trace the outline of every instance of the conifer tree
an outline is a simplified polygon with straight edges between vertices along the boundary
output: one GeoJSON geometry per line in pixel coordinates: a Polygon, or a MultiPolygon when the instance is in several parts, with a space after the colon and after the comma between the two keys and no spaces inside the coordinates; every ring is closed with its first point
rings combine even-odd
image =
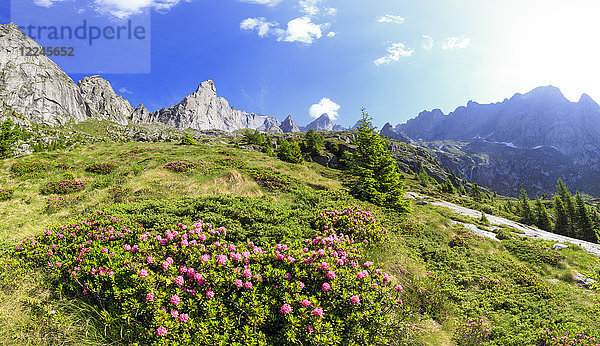
{"type": "Polygon", "coordinates": [[[536,224],[538,228],[548,231],[552,231],[552,225],[550,219],[550,218],[544,205],[539,197],[536,200],[537,217],[536,224]]]}
{"type": "Polygon", "coordinates": [[[305,137],[307,150],[309,155],[314,156],[318,156],[322,154],[324,139],[321,135],[317,134],[312,128],[306,133],[305,137]]]}
{"type": "Polygon", "coordinates": [[[561,199],[568,217],[568,233],[573,235],[577,232],[575,232],[576,226],[576,218],[577,218],[575,206],[573,201],[572,196],[567,187],[565,183],[560,179],[559,179],[556,186],[557,192],[561,199]]]}
{"type": "Polygon", "coordinates": [[[575,234],[578,238],[591,242],[597,242],[598,240],[596,235],[596,231],[593,224],[589,213],[586,207],[585,202],[578,191],[576,194],[576,213],[577,211],[576,230],[577,230],[575,234]]]}
{"type": "Polygon", "coordinates": [[[467,193],[463,185],[464,184],[459,183],[459,187],[458,189],[459,195],[464,196],[468,195],[467,194],[467,193]]]}
{"type": "Polygon", "coordinates": [[[529,203],[529,199],[525,190],[521,188],[520,193],[520,198],[519,196],[520,203],[520,207],[521,215],[523,222],[527,224],[531,224],[534,220],[532,211],[529,203]]]}
{"type": "Polygon", "coordinates": [[[481,216],[480,221],[481,222],[486,225],[489,225],[490,224],[488,218],[487,220],[486,214],[483,210],[479,211],[481,212],[481,216]]]}
{"type": "Polygon", "coordinates": [[[479,202],[482,200],[481,192],[477,183],[474,183],[470,191],[470,196],[474,201],[479,202]]]}
{"type": "Polygon", "coordinates": [[[421,167],[421,168],[417,176],[417,177],[419,181],[422,186],[427,187],[429,184],[431,179],[428,174],[424,167],[421,167]]]}
{"type": "Polygon", "coordinates": [[[293,140],[289,141],[285,139],[283,139],[280,144],[279,149],[278,147],[277,154],[278,158],[284,161],[292,163],[302,163],[303,161],[302,154],[299,146],[297,142],[293,140]]]}
{"type": "Polygon", "coordinates": [[[570,235],[568,214],[562,201],[559,195],[557,194],[554,199],[554,209],[555,223],[554,232],[563,235],[568,236],[570,235]]]}
{"type": "Polygon", "coordinates": [[[450,179],[446,179],[446,180],[442,186],[442,191],[451,194],[456,194],[456,190],[453,185],[450,179]]]}
{"type": "Polygon", "coordinates": [[[357,134],[355,141],[356,150],[348,155],[346,163],[351,173],[355,178],[351,190],[352,194],[361,199],[367,200],[377,205],[390,207],[401,212],[408,212],[410,203],[404,199],[404,183],[400,178],[397,162],[393,158],[386,143],[371,124],[371,118],[362,108],[362,117],[356,130],[357,134]]]}
{"type": "Polygon", "coordinates": [[[1,125],[0,142],[0,158],[9,157],[12,153],[12,145],[16,142],[19,137],[19,130],[18,126],[15,126],[12,120],[9,119],[4,121],[1,125]]]}

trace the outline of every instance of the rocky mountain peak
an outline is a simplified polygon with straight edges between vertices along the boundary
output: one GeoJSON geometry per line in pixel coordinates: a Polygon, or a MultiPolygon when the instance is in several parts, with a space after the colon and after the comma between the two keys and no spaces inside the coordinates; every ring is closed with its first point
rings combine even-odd
{"type": "Polygon", "coordinates": [[[330,118],[328,114],[324,113],[316,119],[307,125],[302,129],[305,131],[311,130],[320,131],[332,131],[334,127],[334,125],[330,118]]]}
{"type": "Polygon", "coordinates": [[[79,81],[78,84],[82,95],[89,108],[91,115],[96,118],[113,121],[121,124],[126,125],[130,116],[134,110],[130,103],[122,98],[122,96],[116,94],[109,82],[97,75],[89,77],[86,77],[79,81]]]}
{"type": "Polygon", "coordinates": [[[288,115],[283,122],[279,126],[281,130],[285,133],[296,132],[300,132],[300,128],[296,125],[291,116],[292,115],[288,115]]]}

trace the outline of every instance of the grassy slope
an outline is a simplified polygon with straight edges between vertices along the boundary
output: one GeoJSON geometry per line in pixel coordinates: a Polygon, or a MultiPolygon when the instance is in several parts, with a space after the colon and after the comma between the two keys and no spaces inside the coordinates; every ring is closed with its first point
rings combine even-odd
{"type": "MultiPolygon", "coordinates": [[[[596,297],[572,283],[572,272],[598,270],[599,260],[575,248],[561,251],[563,258],[557,265],[541,264],[537,261],[521,261],[500,242],[473,240],[465,247],[449,245],[453,236],[464,234],[464,230],[450,223],[449,211],[429,206],[414,206],[414,212],[407,220],[393,212],[357,201],[347,196],[330,197],[315,192],[343,189],[338,172],[313,163],[298,165],[288,164],[258,152],[238,149],[220,141],[212,141],[210,145],[182,146],[165,143],[102,143],[60,152],[41,153],[0,162],[0,188],[15,188],[14,198],[1,203],[0,242],[5,249],[25,237],[37,234],[50,227],[65,224],[70,219],[98,209],[105,209],[150,222],[144,211],[151,210],[161,214],[167,222],[178,217],[205,217],[233,229],[269,232],[269,227],[298,224],[298,232],[304,232],[314,210],[330,205],[347,206],[362,204],[374,210],[392,232],[392,242],[386,247],[372,251],[371,258],[382,263],[403,282],[407,292],[406,304],[413,313],[404,323],[409,331],[405,340],[419,344],[452,344],[454,329],[468,318],[483,318],[493,325],[493,341],[498,344],[525,344],[535,339],[537,321],[548,317],[600,329],[596,297]],[[40,195],[40,188],[45,182],[63,179],[65,171],[56,169],[34,177],[16,177],[9,172],[14,162],[23,160],[70,164],[81,167],[93,162],[115,162],[118,166],[116,172],[105,176],[88,173],[81,169],[70,170],[75,177],[88,183],[85,191],[76,194],[83,197],[81,202],[54,213],[46,210],[47,196],[40,195]],[[251,167],[271,166],[277,171],[299,180],[302,188],[288,193],[271,193],[263,189],[244,170],[228,167],[209,173],[171,173],[162,168],[165,163],[174,160],[215,161],[226,156],[240,157],[251,167]],[[222,196],[245,214],[241,216],[223,206],[212,209],[216,202],[206,196],[222,196]],[[189,204],[206,211],[196,215],[193,211],[186,214],[177,202],[181,196],[191,197],[189,204]],[[505,290],[486,289],[479,283],[482,276],[500,280],[505,290]],[[129,191],[120,199],[126,203],[118,205],[107,189],[120,186],[129,191]],[[515,279],[519,272],[540,280],[539,284],[522,283],[515,279]],[[133,149],[155,148],[132,155],[133,149]],[[546,296],[545,286],[549,286],[554,293],[546,296]],[[242,196],[238,200],[229,196],[242,196]]],[[[7,259],[7,270],[0,274],[0,322],[4,327],[0,333],[0,344],[108,344],[94,323],[99,313],[95,308],[51,296],[51,288],[44,287],[42,278],[34,271],[19,270],[7,259]],[[49,314],[53,309],[59,314],[49,314]]],[[[421,193],[435,193],[432,187],[420,187],[413,176],[408,176],[407,186],[421,193]]],[[[523,239],[523,246],[530,244],[546,249],[550,244],[523,239]]],[[[539,252],[531,251],[535,259],[539,252]]],[[[457,197],[440,196],[452,200],[457,197]]]]}

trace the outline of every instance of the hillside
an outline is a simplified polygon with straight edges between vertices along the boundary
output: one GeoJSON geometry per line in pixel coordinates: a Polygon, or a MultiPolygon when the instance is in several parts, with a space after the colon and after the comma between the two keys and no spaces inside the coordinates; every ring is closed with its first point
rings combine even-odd
{"type": "MultiPolygon", "coordinates": [[[[406,143],[390,142],[396,157],[406,159],[402,175],[410,194],[430,202],[415,201],[408,215],[358,200],[348,194],[346,172],[313,162],[290,164],[258,151],[240,135],[223,133],[195,134],[196,145],[180,145],[176,142],[116,142],[96,136],[93,125],[76,127],[79,134],[88,140],[62,149],[45,151],[1,161],[0,189],[14,191],[1,203],[0,240],[5,256],[0,261],[0,320],[5,327],[0,331],[1,344],[122,344],[140,341],[159,344],[168,340],[226,343],[251,335],[278,344],[308,343],[320,339],[329,345],[343,342],[335,336],[379,344],[466,344],[517,345],[530,344],[551,345],[553,335],[598,340],[600,329],[596,284],[582,286],[581,276],[598,279],[600,260],[576,245],[553,251],[553,242],[524,238],[517,228],[489,226],[481,220],[458,214],[433,202],[446,200],[512,219],[516,216],[503,210],[506,198],[482,190],[487,197],[478,203],[465,196],[441,192],[433,178],[425,183],[415,172],[422,167],[437,173],[438,161],[406,143]],[[193,251],[182,245],[198,235],[184,231],[187,227],[205,230],[210,237],[220,237],[218,242],[242,249],[250,241],[267,252],[252,255],[249,270],[261,272],[264,284],[252,277],[250,288],[235,288],[232,271],[220,282],[221,267],[203,267],[200,261],[194,265],[210,281],[216,302],[224,303],[219,309],[203,297],[195,298],[184,290],[191,287],[183,273],[184,286],[177,286],[178,269],[170,267],[166,277],[159,265],[170,253],[176,263],[191,262],[193,257],[177,257],[180,251],[193,251]],[[354,237],[372,240],[372,246],[344,248],[361,264],[357,269],[328,262],[337,275],[325,278],[326,272],[302,269],[276,259],[281,253],[302,260],[304,239],[317,239],[326,224],[354,237]],[[243,310],[242,321],[282,321],[278,316],[289,313],[290,326],[299,323],[298,329],[241,329],[239,334],[225,334],[226,326],[241,323],[229,319],[230,312],[243,310]],[[80,264],[82,272],[72,276],[68,253],[76,254],[89,246],[91,252],[83,257],[99,261],[97,266],[110,268],[121,281],[112,281],[110,270],[96,277],[85,272],[90,264],[80,264]],[[144,281],[180,291],[179,322],[154,304],[173,305],[158,290],[149,303],[144,281]],[[140,279],[134,249],[127,229],[137,236],[178,241],[166,248],[157,242],[138,242],[148,277],[140,279]],[[125,237],[111,242],[91,238],[113,228],[125,237]],[[389,305],[376,305],[388,289],[401,300],[389,305]],[[259,308],[244,297],[260,298],[273,297],[259,308]],[[495,233],[497,240],[480,237],[470,229],[495,233]],[[272,279],[292,291],[268,290],[272,279]],[[307,284],[306,292],[297,291],[296,276],[307,284]],[[368,284],[355,276],[364,270],[370,272],[368,284]],[[144,319],[150,312],[166,329],[144,319]],[[392,289],[377,268],[402,289],[392,289]],[[386,326],[392,333],[372,330],[367,326],[386,326]],[[197,310],[187,303],[193,299],[203,302],[197,310]],[[219,330],[213,336],[188,331],[219,330]],[[331,282],[330,293],[320,287],[323,280],[331,282]],[[146,263],[146,255],[151,253],[156,267],[146,263]],[[351,334],[352,328],[362,328],[367,334],[351,334]],[[348,299],[348,304],[335,305],[336,299],[348,299]],[[313,305],[303,311],[302,299],[313,305]],[[22,239],[35,236],[40,244],[22,239]],[[86,293],[76,282],[87,283],[86,293]],[[387,288],[379,293],[373,283],[387,288]],[[347,318],[334,319],[342,310],[347,318]],[[129,311],[139,311],[138,317],[129,315],[129,311]],[[61,240],[63,234],[75,242],[61,240]],[[220,300],[229,295],[237,300],[220,300]],[[311,310],[319,303],[323,310],[311,310]],[[213,319],[199,319],[208,313],[213,319]],[[318,287],[309,286],[315,279],[318,287]],[[63,247],[70,252],[58,253],[63,247]],[[361,228],[351,226],[359,221],[361,228]],[[285,279],[290,272],[294,279],[285,279]]],[[[324,158],[352,144],[352,134],[326,136],[324,158]]],[[[224,249],[223,253],[235,263],[235,250],[224,249]]],[[[450,176],[442,169],[439,178],[442,182],[450,176]]],[[[246,270],[231,263],[226,268],[246,270]]],[[[207,252],[214,240],[206,242],[207,252]]],[[[305,134],[296,134],[300,142],[305,134]]]]}
{"type": "Polygon", "coordinates": [[[484,104],[471,101],[446,115],[440,110],[424,111],[414,118],[394,127],[387,126],[384,135],[397,139],[402,135],[412,138],[416,143],[434,150],[438,158],[458,175],[504,194],[516,196],[522,187],[532,194],[551,193],[555,181],[562,178],[575,190],[596,195],[600,192],[600,186],[592,177],[599,173],[598,158],[600,151],[600,106],[586,94],[582,95],[578,102],[572,102],[565,98],[558,88],[551,86],[537,88],[525,94],[517,94],[501,102],[484,104]]]}

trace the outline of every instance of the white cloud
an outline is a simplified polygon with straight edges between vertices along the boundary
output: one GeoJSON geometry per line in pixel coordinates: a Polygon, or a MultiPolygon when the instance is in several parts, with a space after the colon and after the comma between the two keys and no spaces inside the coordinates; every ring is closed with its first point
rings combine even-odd
{"type": "Polygon", "coordinates": [[[442,44],[442,48],[445,50],[463,49],[467,47],[471,40],[467,37],[462,36],[460,37],[449,37],[444,40],[442,44]]]}
{"type": "Polygon", "coordinates": [[[132,92],[125,87],[123,87],[118,90],[120,94],[133,94],[133,92],[132,92]]]}
{"type": "Polygon", "coordinates": [[[378,18],[377,22],[382,23],[386,23],[393,22],[399,24],[400,24],[404,23],[405,19],[404,17],[395,15],[394,15],[387,14],[383,16],[378,18]]]}
{"type": "Polygon", "coordinates": [[[380,66],[384,64],[388,64],[392,62],[397,61],[402,57],[407,57],[411,56],[414,52],[414,50],[405,46],[403,43],[392,43],[387,49],[388,54],[377,59],[374,62],[376,66],[380,66]]]}
{"type": "Polygon", "coordinates": [[[56,2],[61,2],[65,0],[34,0],[34,4],[38,6],[49,8],[50,7],[56,2]]]}
{"type": "Polygon", "coordinates": [[[327,35],[327,37],[331,38],[335,37],[337,33],[335,32],[329,32],[327,35]]]}
{"type": "Polygon", "coordinates": [[[310,44],[315,40],[321,38],[322,34],[321,25],[316,24],[312,23],[309,17],[305,16],[291,20],[287,25],[287,29],[284,36],[279,39],[288,42],[299,42],[303,43],[310,44]]]}
{"type": "Polygon", "coordinates": [[[258,18],[248,18],[244,20],[240,23],[240,28],[243,30],[257,30],[260,37],[264,37],[275,32],[277,32],[279,24],[275,22],[271,22],[267,21],[263,16],[258,18]]]}
{"type": "Polygon", "coordinates": [[[331,16],[335,16],[337,13],[337,8],[328,8],[327,10],[326,8],[326,13],[331,16]]]}
{"type": "Polygon", "coordinates": [[[308,44],[312,44],[316,40],[323,36],[322,30],[330,25],[328,24],[318,24],[312,23],[311,19],[307,16],[302,17],[291,20],[287,25],[287,29],[283,29],[279,27],[279,23],[267,21],[264,17],[254,18],[247,18],[240,23],[240,28],[243,30],[257,30],[260,37],[272,36],[277,38],[277,41],[296,42],[308,44]]]}
{"type": "MultiPolygon", "coordinates": [[[[153,9],[159,12],[165,12],[182,2],[189,2],[193,0],[93,0],[93,6],[98,13],[124,19],[129,18],[130,16],[142,13],[144,10],[153,9]]],[[[54,3],[66,1],[67,0],[34,0],[34,3],[39,6],[46,7],[51,7],[54,3]]],[[[81,14],[81,9],[77,12],[81,14]]]]}
{"type": "Polygon", "coordinates": [[[323,97],[320,102],[311,106],[309,110],[309,114],[314,118],[317,118],[323,114],[327,114],[331,120],[337,119],[338,111],[341,107],[341,106],[337,104],[327,97],[323,97]]]}
{"type": "Polygon", "coordinates": [[[281,2],[281,0],[239,0],[239,1],[247,3],[265,5],[271,7],[275,6],[281,2]]]}
{"type": "Polygon", "coordinates": [[[421,43],[422,48],[429,50],[433,48],[434,43],[434,39],[429,35],[422,35],[422,39],[423,39],[421,43]]]}
{"type": "Polygon", "coordinates": [[[318,4],[321,0],[299,0],[299,4],[301,8],[301,12],[309,16],[313,16],[319,13],[320,11],[319,7],[317,6],[318,4]]]}

